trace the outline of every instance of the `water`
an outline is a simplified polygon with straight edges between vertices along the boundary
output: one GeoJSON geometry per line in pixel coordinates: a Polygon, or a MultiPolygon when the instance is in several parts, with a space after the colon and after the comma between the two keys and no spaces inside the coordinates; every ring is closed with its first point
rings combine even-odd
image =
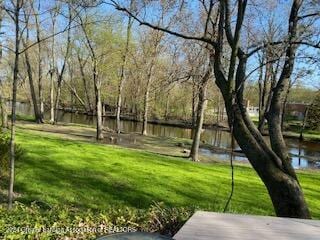
{"type": "MultiPolygon", "coordinates": [[[[292,156],[292,165],[296,168],[320,168],[320,142],[302,142],[301,145],[297,139],[286,139],[288,149],[292,156]]],[[[148,134],[156,136],[184,138],[191,138],[192,129],[149,123],[147,127],[148,134]]],[[[202,134],[201,140],[206,143],[219,148],[231,148],[230,133],[216,129],[205,129],[202,134]]],[[[58,117],[58,121],[68,123],[72,123],[94,125],[95,123],[95,117],[80,114],[70,113],[59,111],[58,117]]],[[[129,133],[136,132],[141,132],[142,126],[142,122],[128,121],[121,121],[122,131],[129,133]]],[[[230,160],[230,154],[226,153],[217,153],[207,149],[200,149],[201,154],[221,160],[230,160]]],[[[17,113],[29,115],[33,115],[33,109],[28,103],[17,103],[17,113]]],[[[107,118],[104,122],[105,126],[111,129],[116,129],[116,119],[107,118]]],[[[242,156],[235,156],[233,160],[247,162],[246,158],[242,156]]],[[[45,118],[49,120],[49,113],[45,112],[45,118]]],[[[240,150],[239,146],[236,144],[236,150],[240,150]]]]}

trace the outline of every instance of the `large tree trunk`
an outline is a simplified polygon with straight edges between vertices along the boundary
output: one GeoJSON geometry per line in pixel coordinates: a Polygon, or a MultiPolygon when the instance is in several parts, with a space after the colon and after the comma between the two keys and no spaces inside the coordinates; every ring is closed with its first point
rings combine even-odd
{"type": "MultiPolygon", "coordinates": [[[[250,118],[244,106],[243,95],[247,61],[247,57],[239,46],[239,39],[247,1],[238,1],[238,10],[237,25],[234,36],[230,24],[230,8],[228,0],[222,0],[220,6],[219,29],[218,42],[215,48],[214,62],[213,63],[216,82],[224,98],[226,110],[228,115],[229,125],[233,127],[235,138],[251,164],[264,183],[268,191],[274,207],[277,216],[286,217],[310,218],[310,213],[301,188],[290,162],[281,130],[281,110],[283,97],[283,93],[286,88],[288,80],[292,72],[295,54],[295,49],[292,44],[288,44],[286,54],[286,58],[281,75],[273,94],[270,109],[268,116],[268,122],[271,148],[267,143],[250,118]],[[225,35],[232,50],[229,67],[227,78],[221,65],[223,48],[223,38],[225,35]]],[[[297,30],[298,12],[303,0],[294,0],[291,10],[289,25],[289,42],[295,39],[297,30]]]]}
{"type": "Polygon", "coordinates": [[[236,139],[239,145],[262,180],[267,188],[277,215],[283,217],[287,217],[310,218],[310,214],[304,198],[304,195],[297,179],[286,171],[286,167],[283,165],[281,160],[269,148],[261,135],[254,125],[247,127],[249,118],[245,109],[242,109],[242,113],[238,106],[232,108],[229,104],[226,103],[230,119],[231,118],[230,113],[232,110],[235,114],[234,129],[235,140],[236,139]]]}
{"type": "Polygon", "coordinates": [[[193,139],[192,145],[189,158],[190,157],[193,161],[199,161],[198,157],[202,128],[204,119],[204,115],[206,104],[206,94],[208,81],[210,76],[211,72],[209,69],[208,71],[203,78],[199,88],[198,107],[196,123],[194,130],[193,139]]]}

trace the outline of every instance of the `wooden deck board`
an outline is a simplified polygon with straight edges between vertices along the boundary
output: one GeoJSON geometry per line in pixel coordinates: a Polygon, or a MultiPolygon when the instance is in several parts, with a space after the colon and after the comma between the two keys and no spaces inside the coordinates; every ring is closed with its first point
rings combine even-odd
{"type": "Polygon", "coordinates": [[[193,215],[174,237],[175,240],[254,240],[320,240],[320,221],[271,217],[227,214],[208,212],[198,211],[193,215]]]}

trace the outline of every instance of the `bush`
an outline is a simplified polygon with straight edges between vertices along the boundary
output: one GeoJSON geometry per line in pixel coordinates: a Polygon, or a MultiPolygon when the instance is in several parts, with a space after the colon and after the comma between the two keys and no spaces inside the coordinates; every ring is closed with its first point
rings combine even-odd
{"type": "Polygon", "coordinates": [[[315,99],[311,105],[308,114],[307,121],[307,125],[309,129],[314,130],[320,130],[320,93],[318,93],[315,99]]]}
{"type": "MultiPolygon", "coordinates": [[[[0,171],[0,176],[6,176],[8,173],[8,171],[2,171],[4,170],[2,169],[6,169],[8,170],[9,164],[10,143],[10,137],[8,133],[4,132],[3,132],[1,133],[0,134],[0,167],[1,173],[0,171]]],[[[15,159],[17,160],[21,159],[21,158],[24,153],[23,149],[18,145],[16,143],[15,148],[15,159]]]]}
{"type": "Polygon", "coordinates": [[[163,234],[174,235],[185,222],[193,213],[194,209],[178,208],[170,208],[165,206],[161,203],[156,203],[151,206],[149,210],[139,210],[131,208],[113,209],[95,212],[90,210],[84,210],[68,207],[54,206],[49,209],[44,209],[34,203],[30,206],[26,206],[20,203],[15,203],[14,208],[9,212],[5,206],[0,206],[0,239],[70,239],[75,239],[79,240],[86,239],[94,239],[98,236],[105,235],[115,232],[132,231],[159,232],[163,234]],[[93,232],[98,230],[103,230],[103,233],[93,232]]]}
{"type": "Polygon", "coordinates": [[[4,171],[8,169],[9,163],[9,157],[10,143],[10,139],[9,135],[5,133],[1,133],[0,136],[0,177],[2,178],[7,176],[8,175],[8,171],[4,171]]]}
{"type": "MultiPolygon", "coordinates": [[[[9,175],[9,163],[10,141],[10,137],[8,133],[2,132],[0,134],[0,202],[1,202],[5,201],[7,196],[6,197],[4,193],[7,188],[8,181],[9,175]]],[[[23,153],[23,152],[22,148],[18,145],[16,145],[15,148],[15,158],[17,162],[22,157],[23,153]]]]}

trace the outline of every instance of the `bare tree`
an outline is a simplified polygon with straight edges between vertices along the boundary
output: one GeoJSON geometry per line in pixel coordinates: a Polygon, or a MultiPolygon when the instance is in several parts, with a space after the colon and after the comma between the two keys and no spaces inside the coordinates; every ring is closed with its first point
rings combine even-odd
{"type": "Polygon", "coordinates": [[[145,39],[146,41],[150,41],[150,46],[145,45],[146,47],[144,50],[144,54],[146,70],[146,83],[143,101],[143,109],[142,130],[142,135],[147,135],[148,114],[149,106],[149,96],[153,79],[154,67],[155,69],[157,57],[159,56],[160,50],[160,44],[163,37],[163,33],[160,31],[154,30],[150,32],[150,39],[145,39]]]}
{"type": "MultiPolygon", "coordinates": [[[[55,112],[54,93],[54,87],[55,83],[54,82],[54,78],[56,70],[55,55],[55,35],[56,21],[58,13],[57,9],[52,9],[54,10],[50,12],[51,21],[52,25],[52,30],[53,34],[52,38],[51,51],[50,66],[49,73],[48,73],[50,76],[50,123],[54,124],[55,120],[55,112]]],[[[58,8],[57,5],[56,8],[58,8]]]]}
{"type": "MultiPolygon", "coordinates": [[[[6,128],[8,127],[7,108],[6,105],[6,100],[4,96],[3,87],[4,87],[3,84],[2,79],[0,79],[0,102],[1,120],[1,127],[6,128]]],[[[3,1],[1,1],[0,4],[1,8],[0,9],[0,31],[2,31],[3,24],[2,26],[3,20],[3,1]]],[[[2,43],[0,45],[0,65],[2,62],[3,54],[2,43]]]]}
{"type": "MultiPolygon", "coordinates": [[[[131,37],[131,31],[133,20],[131,16],[129,16],[128,19],[126,33],[126,40],[125,47],[124,51],[122,55],[122,62],[120,70],[120,74],[118,88],[117,108],[116,109],[116,130],[118,134],[121,132],[120,116],[121,112],[122,96],[123,89],[125,78],[125,70],[127,62],[127,58],[128,54],[130,41],[131,37]]],[[[131,5],[132,3],[134,1],[131,1],[131,5]]]]}
{"type": "Polygon", "coordinates": [[[80,72],[83,85],[85,94],[85,98],[87,102],[87,111],[88,113],[92,113],[93,111],[92,103],[91,102],[90,95],[88,87],[87,78],[85,74],[85,67],[87,63],[87,60],[83,60],[80,55],[79,49],[77,52],[77,57],[80,69],[80,72]]]}
{"type": "Polygon", "coordinates": [[[98,140],[102,140],[103,138],[103,120],[102,111],[101,90],[101,81],[98,74],[98,57],[94,48],[93,43],[88,33],[84,22],[81,16],[78,13],[78,17],[88,48],[90,52],[90,56],[92,64],[92,75],[94,86],[95,95],[96,121],[96,139],[98,140]]]}
{"type": "MultiPolygon", "coordinates": [[[[34,84],[33,72],[30,58],[29,54],[29,50],[25,50],[27,51],[24,51],[25,60],[27,72],[29,83],[31,98],[33,105],[35,121],[38,123],[42,123],[43,122],[41,113],[40,112],[36,95],[34,84]]],[[[30,13],[29,13],[25,11],[24,12],[26,28],[26,40],[22,39],[22,41],[24,48],[26,48],[28,43],[29,43],[29,19],[30,13]]]]}
{"type": "Polygon", "coordinates": [[[7,11],[12,18],[14,22],[15,26],[15,46],[14,63],[13,74],[12,97],[11,121],[10,147],[10,168],[9,175],[10,175],[9,179],[8,202],[8,208],[11,209],[13,203],[14,191],[13,186],[14,188],[15,170],[15,130],[16,112],[17,90],[18,79],[19,67],[20,45],[20,20],[21,10],[23,6],[24,2],[23,0],[16,0],[14,3],[12,0],[13,10],[12,9],[13,15],[11,15],[11,11],[7,11]]]}
{"type": "Polygon", "coordinates": [[[211,76],[211,72],[212,72],[211,66],[210,65],[205,73],[203,77],[202,75],[201,78],[199,85],[199,94],[197,113],[196,123],[195,125],[193,139],[192,145],[190,153],[190,159],[191,157],[193,161],[198,161],[199,149],[201,135],[203,123],[204,121],[204,114],[206,105],[207,97],[207,86],[211,76]]]}
{"type": "Polygon", "coordinates": [[[267,43],[267,45],[275,45],[284,44],[285,52],[285,59],[278,82],[274,89],[269,112],[267,116],[271,146],[269,146],[250,118],[245,106],[243,97],[248,59],[266,46],[264,43],[248,47],[248,51],[243,47],[241,41],[245,15],[248,7],[247,0],[236,0],[236,12],[231,11],[231,1],[227,0],[202,2],[207,13],[206,29],[210,26],[211,30],[212,36],[200,36],[182,33],[144,20],[133,14],[125,7],[120,5],[116,1],[112,1],[116,8],[129,14],[141,24],[185,39],[201,41],[210,44],[214,49],[214,56],[212,60],[212,64],[216,82],[223,96],[228,117],[229,125],[233,130],[235,138],[253,167],[264,183],[270,195],[277,216],[305,218],[310,218],[310,213],[303,192],[293,168],[290,163],[290,159],[281,130],[281,117],[284,95],[293,70],[297,47],[302,44],[314,47],[320,47],[307,39],[300,39],[303,35],[299,30],[299,22],[305,18],[301,13],[303,0],[293,0],[288,21],[287,38],[283,41],[267,43]],[[218,17],[217,22],[211,15],[214,5],[218,8],[218,17]]]}
{"type": "Polygon", "coordinates": [[[71,7],[68,3],[68,9],[69,13],[68,20],[68,26],[66,44],[66,49],[63,60],[62,66],[60,72],[57,68],[56,70],[57,76],[57,87],[56,91],[55,108],[54,119],[54,123],[57,123],[58,121],[58,115],[61,92],[61,89],[65,71],[70,52],[71,44],[71,26],[73,18],[71,10],[71,7]]]}
{"type": "Polygon", "coordinates": [[[42,65],[42,52],[41,33],[41,23],[39,17],[39,16],[41,9],[41,1],[38,1],[38,5],[36,10],[34,6],[35,2],[31,3],[31,6],[33,14],[35,18],[36,34],[38,50],[38,90],[40,118],[41,121],[39,122],[43,122],[44,112],[44,102],[43,95],[42,70],[43,66],[42,65]]]}

